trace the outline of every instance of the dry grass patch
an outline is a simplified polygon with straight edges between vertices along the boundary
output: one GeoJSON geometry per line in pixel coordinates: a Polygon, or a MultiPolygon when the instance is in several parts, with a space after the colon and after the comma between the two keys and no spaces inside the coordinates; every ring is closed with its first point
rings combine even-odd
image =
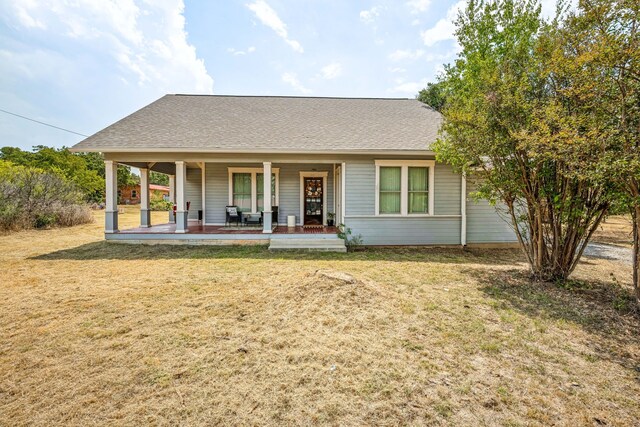
{"type": "MultiPolygon", "coordinates": [[[[580,267],[575,281],[562,286],[530,284],[518,251],[484,251],[393,249],[367,250],[350,254],[270,253],[261,247],[224,247],[138,246],[103,243],[98,223],[69,229],[19,233],[0,237],[6,251],[0,257],[6,273],[0,288],[0,425],[91,424],[278,425],[599,425],[634,425],[640,417],[640,321],[627,303],[626,265],[603,260],[586,260],[580,267]],[[349,274],[347,281],[317,270],[349,274]],[[620,277],[610,280],[611,271],[620,277]]],[[[135,209],[121,217],[121,223],[136,225],[135,209]]]]}
{"type": "Polygon", "coordinates": [[[631,217],[627,215],[610,216],[601,224],[598,230],[594,233],[593,240],[597,242],[610,244],[627,247],[632,247],[632,226],[631,217]]]}

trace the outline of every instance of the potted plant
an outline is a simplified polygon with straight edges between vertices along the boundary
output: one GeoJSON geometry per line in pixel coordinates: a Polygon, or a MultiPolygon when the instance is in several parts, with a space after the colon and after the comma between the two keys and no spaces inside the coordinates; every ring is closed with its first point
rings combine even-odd
{"type": "Polygon", "coordinates": [[[331,212],[328,212],[327,215],[327,222],[328,226],[334,226],[335,217],[335,213],[331,212]]]}

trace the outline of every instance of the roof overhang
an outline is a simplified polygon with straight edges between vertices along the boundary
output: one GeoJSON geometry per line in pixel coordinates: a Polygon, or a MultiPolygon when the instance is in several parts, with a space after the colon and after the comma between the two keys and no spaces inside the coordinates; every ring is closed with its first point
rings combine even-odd
{"type": "Polygon", "coordinates": [[[388,150],[384,149],[372,150],[312,150],[260,149],[243,150],[233,149],[217,149],[195,148],[133,148],[111,147],[92,148],[86,149],[74,147],[69,150],[75,152],[90,152],[113,153],[175,153],[232,154],[302,154],[333,155],[337,154],[350,155],[435,155],[435,152],[431,150],[388,150]]]}

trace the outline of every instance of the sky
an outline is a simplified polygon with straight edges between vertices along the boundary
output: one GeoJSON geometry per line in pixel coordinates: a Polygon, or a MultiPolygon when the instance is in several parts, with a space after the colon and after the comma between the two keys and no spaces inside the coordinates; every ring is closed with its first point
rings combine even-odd
{"type": "MultiPolygon", "coordinates": [[[[459,50],[453,35],[456,13],[466,1],[410,0],[349,1],[345,0],[215,0],[203,1],[155,0],[0,0],[0,109],[87,135],[97,132],[167,93],[412,98],[454,58],[459,50]]],[[[16,146],[27,150],[36,145],[71,146],[84,138],[0,112],[0,146],[16,146]]],[[[548,15],[554,11],[553,0],[544,0],[543,12],[548,15]]]]}

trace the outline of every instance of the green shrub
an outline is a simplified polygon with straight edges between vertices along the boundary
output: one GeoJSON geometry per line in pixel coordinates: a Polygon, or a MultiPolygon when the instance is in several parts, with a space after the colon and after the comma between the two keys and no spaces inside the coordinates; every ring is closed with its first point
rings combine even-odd
{"type": "Polygon", "coordinates": [[[154,211],[169,211],[172,207],[172,202],[164,200],[161,194],[156,194],[152,191],[150,202],[150,209],[154,211]]]}
{"type": "Polygon", "coordinates": [[[85,223],[92,221],[91,213],[84,201],[84,195],[75,184],[51,172],[47,172],[33,167],[16,166],[10,162],[0,161],[0,230],[13,230],[29,228],[42,228],[56,225],[67,226],[85,223]]]}

